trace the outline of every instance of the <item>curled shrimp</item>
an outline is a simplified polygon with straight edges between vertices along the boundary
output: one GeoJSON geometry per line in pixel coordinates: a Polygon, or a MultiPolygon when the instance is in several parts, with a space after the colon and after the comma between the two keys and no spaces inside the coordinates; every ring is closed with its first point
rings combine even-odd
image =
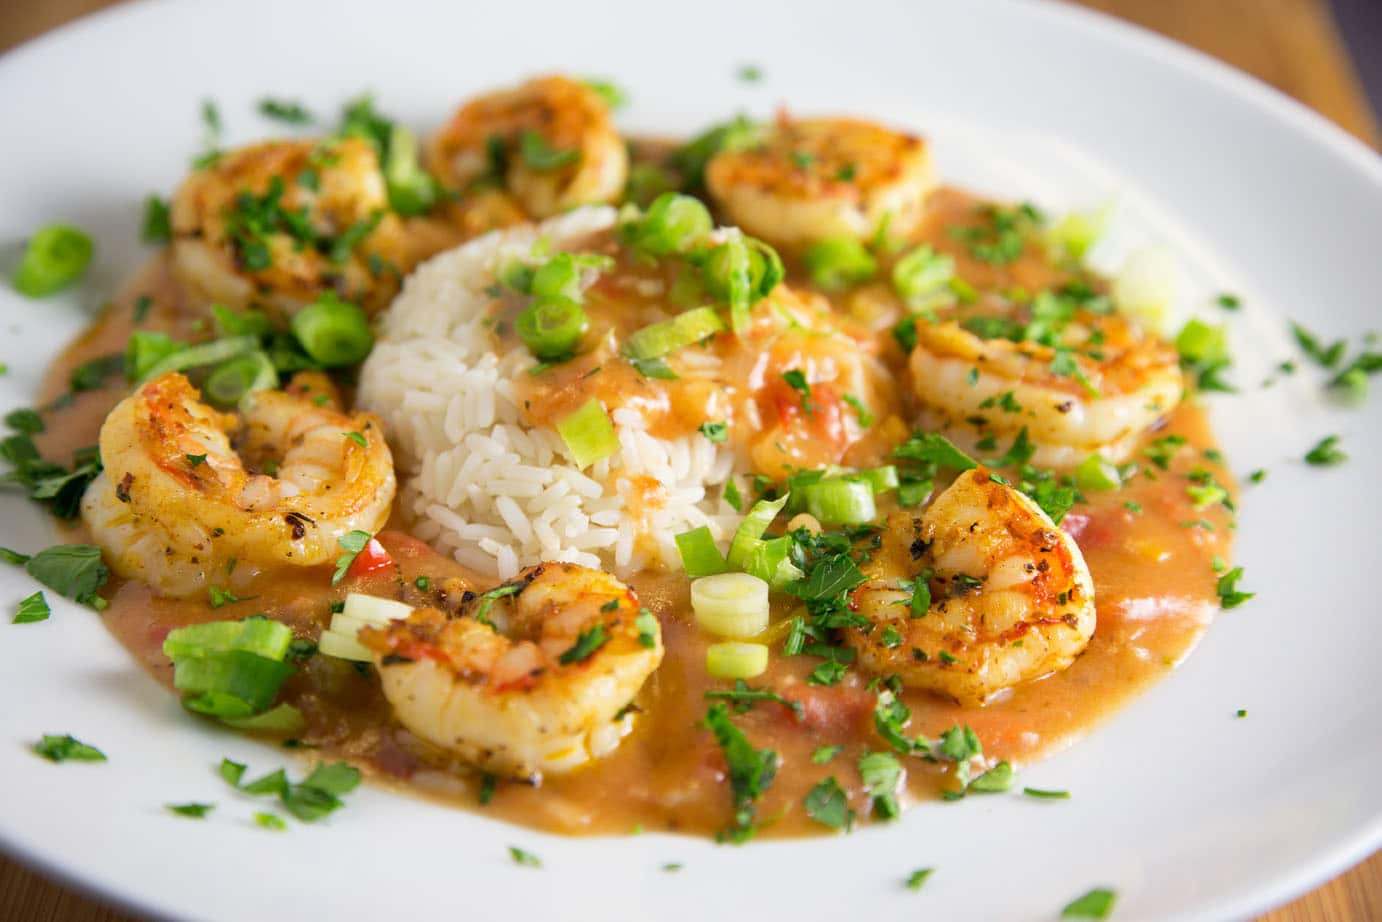
{"type": "Polygon", "coordinates": [[[1092,580],[1078,547],[1031,499],[994,479],[983,468],[965,472],[918,517],[901,512],[888,517],[881,547],[863,569],[870,579],[852,593],[852,607],[871,622],[871,629],[849,628],[845,634],[864,667],[880,675],[898,675],[906,686],[928,689],[968,705],[981,704],[1003,690],[1067,668],[1084,649],[1095,630],[1096,616],[1092,580]],[[924,580],[930,603],[919,612],[913,598],[924,580]]]}
{"type": "Polygon", "coordinates": [[[567,563],[545,563],[524,570],[516,579],[478,596],[471,592],[458,617],[429,609],[416,610],[407,620],[361,631],[360,641],[374,652],[384,692],[400,721],[413,733],[489,771],[538,783],[544,773],[563,773],[609,753],[632,728],[633,716],[627,707],[662,660],[663,648],[655,617],[642,614],[635,592],[607,573],[567,563]]]}
{"type": "Polygon", "coordinates": [[[373,311],[385,306],[396,290],[399,273],[409,268],[407,245],[399,219],[389,211],[386,187],[373,146],[361,139],[349,138],[333,142],[269,141],[229,152],[185,179],[172,200],[173,262],[176,277],[191,300],[199,305],[220,304],[239,309],[256,305],[286,316],[327,290],[373,311]]]}
{"type": "Polygon", "coordinates": [[[628,158],[625,144],[613,127],[606,101],[584,83],[559,75],[537,77],[517,87],[483,95],[464,104],[429,145],[428,167],[444,186],[473,194],[458,203],[461,220],[476,232],[524,220],[546,218],[579,205],[613,203],[620,196],[627,176],[628,158]],[[498,198],[484,188],[483,179],[499,183],[498,198]]]}
{"type": "Polygon", "coordinates": [[[759,145],[718,153],[706,167],[706,184],[714,200],[729,220],[749,233],[785,249],[799,249],[816,240],[830,237],[869,238],[886,222],[889,234],[906,235],[920,223],[927,195],[936,186],[929,152],[924,140],[868,122],[846,119],[796,120],[781,118],[759,145]]]}
{"type": "Polygon", "coordinates": [[[198,391],[179,373],[169,373],[147,383],[111,411],[100,432],[100,451],[105,471],[90,485],[82,501],[82,516],[116,573],[144,581],[163,594],[183,596],[206,590],[209,584],[244,585],[258,572],[276,567],[321,565],[341,555],[337,540],[353,530],[376,531],[386,522],[396,486],[391,456],[378,420],[369,413],[345,414],[327,402],[322,407],[298,394],[325,386],[300,385],[298,393],[259,391],[244,416],[219,412],[200,401],[198,391]]]}
{"type": "Polygon", "coordinates": [[[1071,468],[1095,452],[1116,463],[1127,459],[1141,436],[1180,402],[1185,384],[1175,349],[1124,317],[1077,310],[1056,345],[1000,337],[984,338],[970,328],[981,329],[974,320],[916,324],[917,342],[909,361],[914,391],[920,402],[922,427],[942,431],[968,448],[987,436],[1000,441],[1016,437],[1024,427],[1036,449],[1032,462],[1045,467],[1071,468]]]}

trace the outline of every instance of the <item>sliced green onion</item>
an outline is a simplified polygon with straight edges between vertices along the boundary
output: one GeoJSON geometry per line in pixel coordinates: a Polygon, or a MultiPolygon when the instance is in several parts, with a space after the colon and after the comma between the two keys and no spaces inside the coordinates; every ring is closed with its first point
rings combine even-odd
{"type": "Polygon", "coordinates": [[[800,578],[805,574],[789,559],[793,540],[785,535],[777,538],[755,541],[744,559],[742,567],[744,572],[758,577],[769,583],[772,588],[781,590],[788,582],[800,578]]]}
{"type": "Polygon", "coordinates": [[[836,291],[872,278],[877,273],[877,262],[862,242],[853,238],[837,237],[818,241],[810,246],[803,255],[803,262],[813,284],[827,291],[836,291]]]}
{"type": "Polygon", "coordinates": [[[589,326],[588,316],[580,304],[568,297],[556,296],[537,299],[520,313],[515,322],[516,332],[535,357],[544,361],[553,361],[565,358],[574,353],[589,326]]]}
{"type": "Polygon", "coordinates": [[[295,734],[305,729],[306,722],[298,707],[283,703],[263,713],[241,718],[223,718],[222,722],[235,729],[252,732],[295,734]]]}
{"type": "Polygon", "coordinates": [[[359,306],[342,300],[327,293],[293,315],[291,322],[292,331],[301,344],[307,355],[320,364],[329,367],[341,367],[356,364],[368,355],[373,345],[373,337],[368,320],[359,306]]]}
{"type": "Polygon", "coordinates": [[[765,644],[730,641],[708,645],[706,652],[706,669],[711,676],[724,679],[746,679],[755,677],[767,670],[769,651],[765,644]]]}
{"type": "Polygon", "coordinates": [[[790,497],[790,493],[776,500],[761,500],[755,503],[741,523],[732,539],[727,559],[731,568],[743,569],[745,560],[751,552],[775,517],[786,505],[790,497]]]}
{"type": "Polygon", "coordinates": [[[1209,324],[1197,319],[1190,319],[1176,337],[1175,346],[1182,359],[1193,364],[1202,365],[1211,365],[1223,363],[1229,359],[1226,328],[1209,324]]]}
{"type": "Polygon", "coordinates": [[[395,123],[390,130],[387,147],[387,156],[383,169],[389,202],[394,211],[405,216],[419,215],[428,211],[437,200],[437,182],[419,165],[416,135],[404,126],[395,123]]]}
{"type": "Polygon", "coordinates": [[[624,351],[635,359],[644,360],[660,357],[695,343],[724,330],[725,326],[714,309],[710,307],[698,307],[678,315],[672,319],[647,326],[630,335],[624,345],[624,351]]]}
{"type": "Polygon", "coordinates": [[[243,718],[264,710],[271,704],[280,686],[295,671],[292,665],[242,650],[232,650],[175,660],[174,686],[177,690],[195,693],[182,701],[188,709],[218,717],[243,718]]]}
{"type": "Polygon", "coordinates": [[[1152,330],[1167,335],[1172,331],[1180,272],[1176,259],[1168,250],[1153,247],[1135,252],[1128,257],[1115,277],[1112,290],[1114,302],[1120,312],[1136,319],[1152,330]]]}
{"type": "Polygon", "coordinates": [[[503,285],[514,291],[525,294],[530,293],[535,271],[534,267],[520,260],[515,259],[505,264],[498,269],[496,276],[499,282],[503,285]]]}
{"type": "Polygon", "coordinates": [[[141,377],[141,381],[151,380],[167,373],[218,364],[256,350],[260,344],[258,338],[250,335],[224,338],[182,348],[167,355],[147,369],[141,377]]]}
{"type": "Polygon", "coordinates": [[[662,256],[686,251],[694,242],[712,229],[713,221],[705,205],[693,197],[670,192],[657,196],[640,220],[629,227],[626,233],[626,240],[633,248],[654,256],[662,256]]]}
{"type": "Polygon", "coordinates": [[[592,268],[602,270],[613,267],[613,261],[610,257],[594,254],[575,254],[563,252],[555,255],[533,272],[527,286],[530,293],[540,298],[554,298],[559,297],[579,299],[581,292],[580,284],[584,270],[592,268]]]}
{"type": "Polygon", "coordinates": [[[234,405],[247,395],[256,391],[276,389],[279,385],[278,376],[271,361],[264,352],[257,350],[219,365],[207,378],[203,390],[213,401],[224,406],[234,405]]]}
{"type": "Polygon", "coordinates": [[[1076,467],[1074,474],[1077,485],[1083,490],[1097,491],[1117,489],[1123,484],[1117,467],[1105,458],[1097,453],[1089,456],[1076,467]]]}
{"type": "Polygon", "coordinates": [[[348,636],[329,630],[321,634],[318,643],[318,652],[323,655],[359,662],[371,662],[373,658],[372,654],[352,636],[348,636]]]}
{"type": "Polygon", "coordinates": [[[877,495],[899,487],[899,477],[897,469],[894,465],[886,465],[861,471],[858,476],[868,482],[876,496],[877,495]]]}
{"type": "Polygon", "coordinates": [[[601,403],[593,397],[579,408],[556,423],[556,428],[578,468],[583,469],[615,453],[619,448],[619,442],[612,423],[601,403]]]}
{"type": "Polygon", "coordinates": [[[164,332],[139,331],[132,332],[127,344],[125,365],[127,374],[130,380],[137,381],[144,379],[148,371],[161,361],[184,347],[164,332]]]}
{"type": "Polygon", "coordinates": [[[723,573],[726,569],[726,562],[715,542],[710,529],[705,525],[674,536],[686,574],[692,579],[723,573]]]}
{"type": "Polygon", "coordinates": [[[29,240],[20,262],[12,275],[12,284],[17,291],[29,297],[42,297],[59,291],[77,280],[85,271],[92,258],[94,247],[91,237],[76,227],[64,224],[52,224],[39,229],[29,240]]]}
{"type": "Polygon", "coordinates": [[[757,636],[767,628],[769,619],[769,584],[761,578],[745,573],[721,573],[692,580],[690,589],[691,602],[697,626],[719,636],[741,639],[757,636]]]}
{"type": "Polygon", "coordinates": [[[238,621],[219,621],[192,625],[171,630],[166,637],[162,648],[165,655],[174,660],[200,657],[234,651],[241,651],[274,660],[283,660],[292,640],[292,631],[285,624],[268,618],[254,617],[238,621]]]}
{"type": "Polygon", "coordinates": [[[895,263],[892,273],[892,282],[895,290],[902,297],[910,301],[925,298],[943,289],[948,291],[948,285],[954,274],[954,259],[948,255],[939,253],[928,245],[922,245],[903,256],[895,263]]]}
{"type": "Polygon", "coordinates": [[[1112,202],[1093,212],[1069,212],[1049,230],[1047,237],[1050,244],[1076,262],[1082,262],[1087,253],[1102,237],[1112,211],[1112,202]]]}
{"type": "Polygon", "coordinates": [[[413,607],[405,603],[390,599],[352,592],[347,595],[341,614],[362,621],[382,626],[393,620],[405,620],[412,614],[413,607]]]}
{"type": "Polygon", "coordinates": [[[858,525],[872,521],[876,515],[873,486],[867,481],[838,478],[831,478],[805,487],[807,511],[823,524],[842,525],[858,525]]]}

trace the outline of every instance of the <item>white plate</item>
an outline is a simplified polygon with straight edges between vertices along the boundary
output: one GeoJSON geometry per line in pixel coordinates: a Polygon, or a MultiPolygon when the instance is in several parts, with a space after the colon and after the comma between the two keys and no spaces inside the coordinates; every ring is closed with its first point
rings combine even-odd
{"type": "MultiPolygon", "coordinates": [[[[171,189],[199,144],[198,102],[218,99],[234,142],[273,130],[251,108],[265,93],[296,97],[327,113],[360,88],[375,88],[382,108],[429,128],[471,92],[547,69],[612,76],[634,94],[625,125],[687,132],[739,109],[869,113],[911,125],[934,138],[945,173],[993,192],[1027,194],[1056,209],[1121,194],[1119,232],[1106,257],[1146,239],[1169,243],[1188,267],[1187,305],[1225,288],[1245,295],[1246,309],[1231,318],[1245,391],[1215,409],[1235,470],[1271,467],[1268,483],[1244,492],[1240,554],[1255,601],[1223,617],[1184,667],[1078,747],[1028,772],[1027,783],[1072,790],[1068,803],[997,796],[915,808],[899,823],[846,836],[730,847],[670,836],[564,840],[377,790],[361,790],[328,822],[271,835],[249,822],[255,805],[230,794],[212,770],[224,754],[266,769],[285,755],[194,721],[132,663],[90,611],[62,602],[46,624],[3,627],[0,837],[13,854],[133,906],[177,917],[219,919],[502,917],[604,920],[916,918],[1043,919],[1095,884],[1118,889],[1117,919],[1214,919],[1246,915],[1286,899],[1369,853],[1382,839],[1382,789],[1371,776],[1382,755],[1373,570],[1377,565],[1379,398],[1359,411],[1328,407],[1311,372],[1280,388],[1258,390],[1261,369],[1294,354],[1283,328],[1288,313],[1329,334],[1361,334],[1374,319],[1382,284],[1382,164],[1369,150],[1286,98],[1188,50],[1069,6],[991,1],[957,3],[797,2],[789,8],[721,0],[661,8],[631,0],[538,4],[187,2],[130,5],[80,22],[0,59],[0,243],[8,246],[45,221],[70,219],[97,234],[98,263],[79,291],[36,304],[2,291],[0,410],[30,401],[41,370],[107,290],[144,255],[136,237],[143,195],[171,189]],[[42,732],[70,732],[105,749],[109,763],[49,765],[26,750],[42,732]],[[1331,471],[1308,468],[1298,460],[1315,439],[1337,431],[1353,461],[1331,471]],[[206,822],[178,820],[160,805],[197,799],[221,804],[206,822]],[[904,890],[901,879],[921,865],[937,868],[921,893],[904,890]],[[538,853],[544,870],[513,866],[508,844],[538,853]],[[764,67],[761,85],[735,81],[741,63],[764,67]]],[[[8,496],[0,504],[0,541],[32,550],[52,541],[42,513],[8,496]]],[[[0,571],[0,610],[33,590],[21,572],[0,571]]]]}

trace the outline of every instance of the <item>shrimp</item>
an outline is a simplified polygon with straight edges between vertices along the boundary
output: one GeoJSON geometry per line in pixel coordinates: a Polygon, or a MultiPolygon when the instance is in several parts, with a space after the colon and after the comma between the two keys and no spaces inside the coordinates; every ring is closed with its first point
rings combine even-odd
{"type": "Polygon", "coordinates": [[[359,640],[374,653],[384,692],[400,721],[412,732],[488,771],[539,783],[544,773],[564,773],[613,751],[634,725],[630,704],[664,657],[660,631],[654,615],[643,615],[636,593],[609,574],[569,563],[545,563],[526,569],[513,580],[478,596],[472,592],[456,618],[432,609],[417,610],[405,620],[361,631],[359,640]]]}
{"type": "Polygon", "coordinates": [[[706,170],[707,189],[726,218],[749,233],[787,250],[799,250],[816,240],[840,236],[863,240],[876,234],[885,222],[888,234],[905,236],[919,224],[935,180],[928,147],[922,139],[863,121],[840,119],[796,121],[783,117],[757,146],[721,152],[711,159],[706,170]]]}
{"type": "Polygon", "coordinates": [[[170,373],[150,381],[112,410],[102,427],[99,445],[105,471],[87,488],[81,514],[115,573],[144,581],[162,594],[185,597],[215,584],[230,587],[247,585],[257,573],[276,567],[321,565],[341,555],[338,539],[353,530],[376,531],[386,522],[396,486],[392,460],[378,418],[366,413],[347,414],[288,392],[258,391],[244,416],[219,412],[199,401],[199,392],[179,373],[170,373]]]}
{"type": "Polygon", "coordinates": [[[385,306],[396,291],[400,274],[409,268],[409,252],[400,220],[389,211],[386,187],[373,146],[363,139],[349,138],[333,142],[269,141],[232,151],[187,178],[176,192],[171,208],[173,266],[176,277],[195,305],[221,304],[237,309],[257,305],[285,317],[328,290],[373,312],[385,306]]]}
{"type": "Polygon", "coordinates": [[[914,393],[920,400],[921,424],[929,430],[941,430],[968,448],[987,436],[1000,441],[1015,438],[1024,427],[1036,450],[1032,462],[1043,467],[1071,468],[1095,452],[1116,463],[1127,459],[1140,437],[1180,402],[1185,384],[1174,347],[1145,332],[1134,322],[1116,315],[1101,315],[1080,309],[1054,341],[998,337],[986,339],[977,334],[979,318],[916,324],[917,343],[909,360],[914,393]]]}
{"type": "Polygon", "coordinates": [[[581,82],[555,75],[533,79],[517,87],[488,94],[465,103],[432,141],[428,155],[428,168],[447,187],[472,193],[457,204],[460,219],[473,233],[530,219],[543,219],[580,205],[613,203],[620,197],[627,177],[628,158],[625,144],[613,127],[607,104],[596,92],[581,82]],[[498,180],[503,191],[485,190],[483,180],[498,180]]]}
{"type": "Polygon", "coordinates": [[[871,622],[871,628],[847,628],[846,639],[858,652],[860,664],[879,675],[897,674],[906,686],[931,690],[967,705],[980,705],[1005,689],[1067,668],[1086,647],[1096,626],[1093,583],[1079,548],[1031,499],[994,479],[981,467],[964,473],[919,516],[897,512],[887,519],[881,547],[863,568],[869,579],[852,593],[851,607],[871,622]],[[913,612],[914,584],[929,585],[930,603],[925,611],[913,612]]]}

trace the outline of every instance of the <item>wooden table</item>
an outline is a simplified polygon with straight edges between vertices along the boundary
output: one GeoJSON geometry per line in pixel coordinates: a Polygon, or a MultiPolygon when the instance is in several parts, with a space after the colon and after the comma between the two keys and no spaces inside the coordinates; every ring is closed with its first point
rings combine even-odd
{"type": "MultiPolygon", "coordinates": [[[[1381,140],[1377,120],[1362,92],[1325,0],[1078,0],[1085,5],[1136,22],[1212,54],[1268,82],[1310,106],[1376,148],[1381,140]]],[[[133,922],[133,917],[92,900],[69,888],[57,886],[0,856],[0,918],[38,922],[133,922]]],[[[1382,856],[1381,852],[1293,903],[1265,915],[1260,922],[1362,922],[1382,917],[1382,856]]],[[[0,52],[78,16],[114,4],[120,0],[5,0],[0,12],[0,52]]]]}

